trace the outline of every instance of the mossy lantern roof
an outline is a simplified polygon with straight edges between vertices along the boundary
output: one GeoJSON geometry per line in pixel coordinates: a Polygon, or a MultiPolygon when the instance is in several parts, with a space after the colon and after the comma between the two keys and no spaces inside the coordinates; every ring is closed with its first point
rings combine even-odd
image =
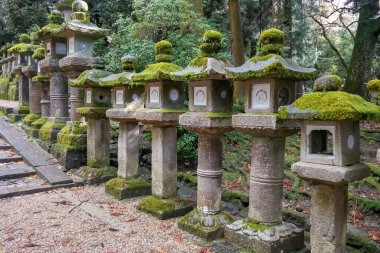
{"type": "Polygon", "coordinates": [[[56,35],[61,32],[62,26],[63,21],[64,23],[64,19],[62,13],[56,10],[53,10],[48,17],[49,23],[43,27],[39,30],[37,32],[38,37],[42,40],[45,40],[46,38],[53,37],[60,37],[56,35]]]}
{"type": "Polygon", "coordinates": [[[21,34],[19,38],[19,43],[16,44],[9,48],[8,51],[10,53],[17,53],[21,54],[25,53],[26,49],[27,46],[30,45],[31,42],[30,37],[28,34],[21,34]]]}
{"type": "MultiPolygon", "coordinates": [[[[350,121],[367,120],[380,121],[380,107],[368,102],[360,96],[340,91],[331,88],[330,84],[325,84],[330,87],[329,91],[324,90],[324,91],[316,91],[305,95],[298,99],[291,105],[285,107],[281,107],[279,111],[279,119],[301,119],[310,120],[333,121],[350,121]]],[[[326,77],[322,77],[316,80],[314,87],[318,86],[319,90],[324,85],[319,82],[322,80],[326,80],[326,77]]]]}
{"type": "Polygon", "coordinates": [[[155,45],[156,63],[148,65],[146,69],[142,72],[133,76],[132,81],[136,83],[145,83],[154,81],[175,80],[170,74],[172,72],[177,72],[183,69],[179,66],[172,63],[172,44],[169,42],[164,40],[159,42],[155,45]]]}
{"type": "Polygon", "coordinates": [[[71,16],[71,20],[63,24],[61,29],[58,35],[61,37],[68,37],[74,34],[78,34],[97,39],[105,36],[107,30],[100,28],[94,24],[90,22],[88,11],[88,6],[86,2],[81,0],[75,0],[72,4],[72,8],[73,12],[71,16]]]}
{"type": "Polygon", "coordinates": [[[302,67],[292,60],[282,57],[282,50],[284,46],[284,32],[273,28],[265,31],[261,34],[260,39],[261,47],[258,55],[248,60],[240,67],[226,67],[226,77],[236,80],[243,80],[257,78],[270,78],[283,79],[297,81],[303,81],[315,79],[317,73],[316,69],[302,67]]]}
{"type": "Polygon", "coordinates": [[[92,59],[92,68],[93,69],[82,72],[78,78],[69,81],[69,85],[73,87],[90,88],[109,88],[107,87],[103,87],[100,81],[100,79],[104,78],[111,75],[113,73],[104,70],[104,63],[102,59],[96,57],[92,59]]]}
{"type": "Polygon", "coordinates": [[[226,65],[231,66],[230,64],[225,61],[220,59],[217,54],[221,49],[221,43],[222,35],[220,32],[212,30],[207,30],[203,37],[203,43],[199,46],[202,52],[202,56],[197,58],[193,59],[188,66],[184,69],[178,72],[172,72],[171,74],[174,79],[182,80],[213,79],[225,79],[225,71],[226,65]]]}
{"type": "Polygon", "coordinates": [[[137,60],[136,58],[132,56],[127,54],[128,55],[124,55],[121,59],[121,63],[123,71],[123,72],[111,75],[100,79],[100,85],[103,87],[111,87],[109,88],[127,86],[138,85],[138,83],[136,84],[132,82],[132,77],[136,74],[135,71],[137,60]]]}

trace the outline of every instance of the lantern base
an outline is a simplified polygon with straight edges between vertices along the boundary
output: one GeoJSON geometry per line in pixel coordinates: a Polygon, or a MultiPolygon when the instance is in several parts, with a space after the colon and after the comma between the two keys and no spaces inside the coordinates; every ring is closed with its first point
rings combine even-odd
{"type": "Polygon", "coordinates": [[[281,225],[266,225],[252,222],[248,219],[243,220],[239,220],[225,227],[225,233],[226,241],[233,244],[241,245],[255,252],[278,253],[282,252],[287,253],[304,249],[304,234],[303,229],[299,228],[292,224],[283,222],[281,225]]]}
{"type": "Polygon", "coordinates": [[[164,220],[185,215],[191,211],[192,211],[193,207],[189,201],[183,200],[177,197],[169,198],[165,199],[158,196],[150,196],[145,198],[138,204],[137,209],[144,212],[148,213],[161,220],[164,220]]]}
{"type": "Polygon", "coordinates": [[[178,223],[178,227],[192,234],[207,240],[212,240],[224,237],[225,226],[233,222],[235,220],[231,216],[224,212],[221,212],[217,214],[204,214],[197,209],[196,209],[191,212],[182,218],[178,223]]]}
{"type": "Polygon", "coordinates": [[[104,183],[115,177],[116,177],[117,172],[117,168],[111,166],[107,166],[100,168],[95,168],[87,166],[82,166],[75,174],[82,178],[84,182],[90,185],[94,185],[104,183]]]}
{"type": "Polygon", "coordinates": [[[110,180],[105,184],[105,192],[118,200],[137,197],[141,196],[150,195],[151,193],[151,185],[143,179],[139,178],[129,179],[128,180],[120,178],[114,178],[110,180]]]}

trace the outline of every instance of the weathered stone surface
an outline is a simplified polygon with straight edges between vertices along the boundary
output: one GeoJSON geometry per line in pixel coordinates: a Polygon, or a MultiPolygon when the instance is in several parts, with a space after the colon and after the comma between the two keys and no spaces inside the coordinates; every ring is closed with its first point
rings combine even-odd
{"type": "Polygon", "coordinates": [[[218,132],[222,133],[227,132],[232,130],[231,117],[232,115],[225,116],[227,115],[222,114],[219,118],[217,114],[214,117],[213,114],[203,113],[187,112],[189,113],[182,114],[179,118],[179,123],[188,129],[195,132],[208,132],[213,133],[218,132]]]}
{"type": "Polygon", "coordinates": [[[136,111],[136,119],[144,124],[149,124],[157,126],[170,126],[177,125],[179,120],[179,116],[186,111],[169,112],[161,111],[158,109],[142,109],[136,111]]]}
{"type": "Polygon", "coordinates": [[[176,196],[177,188],[177,151],[176,147],[177,139],[177,129],[174,127],[153,127],[152,130],[152,194],[165,198],[173,197],[176,196]]]}
{"type": "Polygon", "coordinates": [[[20,164],[15,163],[17,164],[8,165],[4,166],[0,166],[0,180],[13,179],[30,176],[36,174],[36,172],[30,167],[22,163],[20,164]]]}
{"type": "Polygon", "coordinates": [[[38,175],[42,178],[49,182],[49,184],[54,185],[64,184],[68,184],[73,182],[73,180],[69,177],[60,169],[58,165],[50,165],[46,166],[39,166],[35,167],[35,169],[38,175]]]}
{"type": "Polygon", "coordinates": [[[304,248],[304,239],[303,230],[298,228],[295,230],[293,224],[287,223],[271,226],[262,225],[258,224],[252,227],[248,220],[240,220],[226,226],[225,231],[226,242],[244,246],[254,252],[277,253],[291,253],[304,248]]]}
{"type": "Polygon", "coordinates": [[[118,177],[125,178],[136,177],[139,173],[139,125],[136,123],[119,123],[118,150],[118,177]]]}
{"type": "Polygon", "coordinates": [[[119,178],[115,178],[108,181],[105,185],[105,192],[119,200],[141,196],[150,195],[151,193],[151,185],[143,179],[135,178],[127,180],[119,178]]]}
{"type": "Polygon", "coordinates": [[[22,161],[22,157],[18,155],[14,154],[12,154],[6,151],[0,150],[0,163],[4,163],[17,162],[22,161]]]}
{"type": "Polygon", "coordinates": [[[106,111],[106,116],[111,119],[120,122],[129,122],[134,123],[132,122],[137,122],[136,117],[136,111],[134,110],[129,110],[122,108],[124,109],[110,109],[106,111]]]}
{"type": "Polygon", "coordinates": [[[342,184],[347,184],[350,182],[356,181],[369,176],[370,174],[369,168],[366,164],[360,163],[349,166],[338,166],[318,164],[302,162],[298,162],[292,165],[292,171],[298,174],[301,178],[314,181],[337,185],[342,184]]]}
{"type": "Polygon", "coordinates": [[[85,167],[81,167],[77,172],[76,170],[76,174],[82,178],[84,182],[91,185],[104,183],[116,177],[117,173],[117,168],[109,166],[100,168],[95,168],[87,166],[83,166],[85,167]]]}
{"type": "Polygon", "coordinates": [[[98,168],[105,167],[110,165],[110,151],[109,146],[110,136],[109,131],[110,133],[110,124],[108,119],[88,119],[87,130],[87,162],[88,166],[98,168]]]}

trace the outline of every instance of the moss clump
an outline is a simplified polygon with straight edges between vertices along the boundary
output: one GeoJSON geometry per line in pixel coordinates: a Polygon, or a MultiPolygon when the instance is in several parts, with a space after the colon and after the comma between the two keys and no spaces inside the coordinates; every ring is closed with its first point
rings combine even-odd
{"type": "Polygon", "coordinates": [[[41,129],[41,128],[47,121],[47,119],[45,118],[41,118],[37,120],[32,123],[32,127],[35,129],[41,129]]]}
{"type": "Polygon", "coordinates": [[[262,32],[259,39],[262,46],[259,50],[260,51],[260,55],[265,55],[272,54],[281,55],[282,53],[282,49],[284,46],[285,35],[283,31],[273,28],[272,28],[262,32]]]}
{"type": "Polygon", "coordinates": [[[15,45],[8,49],[8,52],[11,53],[17,53],[21,51],[27,44],[25,43],[19,43],[15,45]]]}
{"type": "Polygon", "coordinates": [[[49,24],[41,28],[38,32],[38,34],[40,38],[46,36],[53,36],[53,37],[59,33],[60,33],[62,29],[62,25],[58,24],[49,24]]]}
{"type": "Polygon", "coordinates": [[[246,229],[250,228],[255,231],[261,231],[259,232],[265,231],[272,228],[272,226],[266,225],[261,224],[255,221],[248,219],[247,219],[243,228],[246,229]]]}
{"type": "Polygon", "coordinates": [[[261,61],[265,61],[271,58],[276,56],[277,57],[283,58],[282,57],[275,54],[268,54],[263,56],[258,55],[260,56],[255,56],[250,59],[251,62],[255,63],[261,61]]]}
{"type": "Polygon", "coordinates": [[[39,134],[39,139],[46,142],[54,141],[55,138],[58,131],[62,129],[65,125],[65,123],[59,122],[46,122],[41,128],[39,134]]]}
{"type": "Polygon", "coordinates": [[[40,119],[40,115],[36,114],[28,114],[22,121],[23,124],[27,126],[31,126],[33,124],[31,123],[37,120],[40,119]]]}
{"type": "Polygon", "coordinates": [[[106,116],[105,114],[108,109],[110,109],[110,107],[81,107],[76,109],[77,113],[78,113],[87,118],[91,118],[95,119],[106,118],[106,116]]]}
{"type": "Polygon", "coordinates": [[[32,79],[33,82],[47,82],[49,81],[49,77],[47,76],[34,76],[32,79]]]}
{"type": "Polygon", "coordinates": [[[54,10],[56,11],[52,11],[50,15],[48,16],[48,20],[50,24],[61,24],[65,21],[64,20],[63,16],[61,12],[54,10]]]}
{"type": "Polygon", "coordinates": [[[190,62],[189,66],[196,67],[202,67],[206,65],[207,65],[208,59],[208,57],[199,57],[194,59],[190,62]]]}
{"type": "Polygon", "coordinates": [[[380,91],[380,80],[374,79],[376,80],[372,80],[368,82],[368,89],[371,91],[380,91]]]}
{"type": "Polygon", "coordinates": [[[144,199],[138,204],[137,209],[143,211],[153,214],[159,213],[162,212],[170,212],[175,210],[175,204],[169,200],[165,199],[162,199],[156,196],[151,196],[144,199]]]}
{"type": "Polygon", "coordinates": [[[163,40],[155,44],[155,53],[156,55],[163,54],[171,54],[172,52],[172,45],[169,41],[163,40]]]}
{"type": "Polygon", "coordinates": [[[280,121],[288,119],[289,113],[288,114],[288,109],[285,107],[280,107],[278,113],[277,112],[277,117],[278,121],[280,121]]]}
{"type": "Polygon", "coordinates": [[[136,68],[137,62],[137,58],[131,55],[127,54],[121,58],[121,63],[123,71],[132,72],[134,72],[136,68]]]}
{"type": "MultiPolygon", "coordinates": [[[[98,79],[104,78],[111,75],[111,73],[103,70],[97,69],[90,69],[92,70],[87,70],[81,73],[79,77],[75,80],[69,81],[69,85],[73,87],[85,87],[83,88],[90,87],[100,87],[100,80],[98,79]]],[[[98,63],[93,63],[96,64],[98,63]]]]}
{"type": "Polygon", "coordinates": [[[134,189],[139,188],[143,186],[149,186],[149,185],[145,180],[141,179],[132,179],[128,180],[120,178],[113,178],[106,183],[106,186],[114,188],[123,188],[134,189]]]}
{"type": "Polygon", "coordinates": [[[206,112],[206,117],[209,118],[230,118],[232,117],[232,113],[227,113],[229,112],[224,113],[220,112],[208,112],[207,114],[206,112]]]}
{"type": "Polygon", "coordinates": [[[32,58],[40,60],[45,58],[45,51],[43,47],[38,47],[40,48],[35,49],[34,54],[33,52],[32,58]]]}
{"type": "Polygon", "coordinates": [[[160,80],[172,80],[172,78],[170,74],[172,72],[177,72],[183,69],[179,66],[171,63],[164,62],[160,62],[162,63],[159,63],[148,65],[146,69],[142,72],[133,76],[132,79],[135,82],[146,82],[160,80]]]}
{"type": "Polygon", "coordinates": [[[83,166],[85,167],[81,167],[78,171],[77,174],[81,177],[89,184],[98,184],[106,182],[111,179],[115,177],[117,173],[117,168],[111,166],[107,166],[100,168],[96,168],[87,166],[83,166]]]}
{"type": "Polygon", "coordinates": [[[372,174],[374,174],[376,176],[380,177],[380,167],[377,166],[373,164],[369,163],[365,164],[368,166],[372,174]]]}
{"type": "Polygon", "coordinates": [[[122,199],[140,196],[145,195],[147,195],[151,193],[151,188],[150,184],[145,181],[145,180],[137,178],[138,179],[132,179],[128,180],[120,178],[113,178],[107,182],[105,186],[106,192],[106,193],[111,195],[117,199],[121,200],[122,199]]]}
{"type": "Polygon", "coordinates": [[[364,213],[370,212],[371,211],[376,213],[380,213],[380,201],[372,200],[368,199],[364,197],[359,197],[349,192],[348,195],[348,199],[354,203],[356,205],[358,205],[359,209],[364,213]]]}
{"type": "Polygon", "coordinates": [[[342,80],[339,76],[333,75],[325,75],[315,80],[313,90],[314,88],[314,92],[336,91],[339,90],[342,85],[343,81],[342,80]]]}
{"type": "Polygon", "coordinates": [[[30,113],[30,107],[28,106],[21,106],[17,108],[17,113],[20,114],[25,114],[25,115],[30,113]]]}
{"type": "Polygon", "coordinates": [[[352,232],[348,232],[347,235],[347,245],[352,247],[355,249],[349,252],[357,253],[361,252],[370,253],[376,253],[380,251],[380,246],[379,246],[374,242],[368,238],[362,236],[358,234],[353,234],[352,232]],[[354,250],[358,248],[358,251],[354,250]]]}
{"type": "Polygon", "coordinates": [[[177,173],[177,177],[179,181],[183,181],[190,184],[190,186],[195,187],[193,186],[197,186],[197,176],[192,175],[191,173],[179,172],[177,173]]]}
{"type": "Polygon", "coordinates": [[[204,55],[212,56],[217,54],[221,49],[222,48],[221,41],[222,37],[222,33],[219,32],[214,30],[206,30],[203,37],[203,43],[201,44],[199,48],[201,49],[204,55]]]}
{"type": "Polygon", "coordinates": [[[169,63],[173,61],[173,59],[172,55],[164,54],[159,54],[161,55],[157,55],[155,58],[155,61],[158,62],[167,62],[169,63]]]}
{"type": "Polygon", "coordinates": [[[315,120],[364,120],[368,119],[377,121],[380,120],[380,107],[365,101],[361,96],[338,91],[331,92],[316,92],[305,95],[294,102],[293,105],[300,110],[308,110],[314,112],[311,118],[315,120]]]}
{"type": "Polygon", "coordinates": [[[27,34],[21,34],[19,37],[19,42],[22,43],[30,43],[31,41],[30,36],[27,34]]]}
{"type": "Polygon", "coordinates": [[[78,148],[82,147],[86,147],[87,143],[86,133],[87,131],[87,127],[82,125],[69,125],[71,126],[66,126],[61,130],[57,136],[57,143],[61,144],[67,147],[78,148]]]}
{"type": "Polygon", "coordinates": [[[203,41],[207,43],[208,42],[218,42],[222,40],[222,36],[224,36],[219,31],[211,30],[206,30],[203,37],[203,41]]]}

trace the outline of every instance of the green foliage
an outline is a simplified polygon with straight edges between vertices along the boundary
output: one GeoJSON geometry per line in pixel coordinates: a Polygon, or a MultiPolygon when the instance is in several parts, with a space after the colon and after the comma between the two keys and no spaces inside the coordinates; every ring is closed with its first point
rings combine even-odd
{"type": "Polygon", "coordinates": [[[360,96],[338,91],[333,92],[316,92],[307,94],[295,101],[293,105],[300,110],[310,110],[316,113],[311,117],[316,120],[363,120],[365,119],[380,120],[380,107],[366,101],[360,96]]]}
{"type": "Polygon", "coordinates": [[[195,133],[189,132],[181,126],[178,126],[177,129],[177,145],[178,159],[186,163],[195,164],[197,160],[198,156],[198,137],[195,133]]]}
{"type": "Polygon", "coordinates": [[[49,23],[52,24],[61,24],[65,21],[64,20],[62,13],[58,11],[52,11],[48,17],[49,23]]]}
{"type": "Polygon", "coordinates": [[[375,165],[376,164],[368,163],[367,164],[367,165],[369,168],[372,174],[373,174],[378,177],[380,177],[380,167],[375,165]]]}

